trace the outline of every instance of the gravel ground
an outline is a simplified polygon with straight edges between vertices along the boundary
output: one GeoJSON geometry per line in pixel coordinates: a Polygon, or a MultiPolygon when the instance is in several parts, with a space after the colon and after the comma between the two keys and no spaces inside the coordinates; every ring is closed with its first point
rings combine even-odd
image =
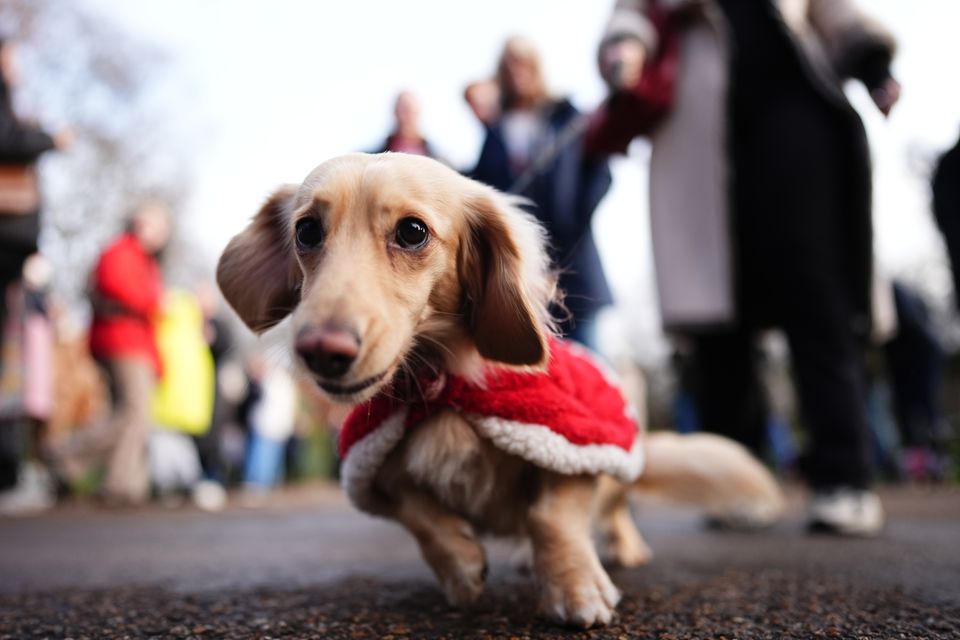
{"type": "Polygon", "coordinates": [[[508,566],[508,550],[494,545],[488,590],[475,610],[460,612],[449,609],[406,535],[392,525],[353,513],[336,492],[325,490],[288,495],[264,510],[234,508],[218,515],[153,509],[113,514],[77,506],[37,518],[0,522],[0,638],[768,638],[960,638],[960,491],[889,490],[883,495],[891,519],[885,535],[875,540],[841,540],[804,533],[800,496],[795,495],[788,520],[769,531],[750,535],[706,531],[697,513],[660,506],[645,506],[638,512],[641,527],[657,555],[652,565],[637,570],[614,570],[611,575],[625,594],[613,626],[582,633],[550,625],[537,616],[531,581],[508,566]]]}
{"type": "Polygon", "coordinates": [[[717,577],[680,584],[652,584],[651,576],[616,575],[626,594],[613,625],[581,633],[552,626],[529,614],[536,607],[531,587],[515,584],[485,597],[475,610],[460,613],[447,607],[436,588],[426,582],[392,583],[369,578],[352,578],[326,587],[290,590],[229,591],[188,594],[153,589],[64,592],[10,596],[0,598],[1,638],[350,638],[670,638],[960,638],[960,609],[923,603],[898,590],[876,590],[860,586],[824,583],[771,571],[756,573],[729,571],[717,577]]]}

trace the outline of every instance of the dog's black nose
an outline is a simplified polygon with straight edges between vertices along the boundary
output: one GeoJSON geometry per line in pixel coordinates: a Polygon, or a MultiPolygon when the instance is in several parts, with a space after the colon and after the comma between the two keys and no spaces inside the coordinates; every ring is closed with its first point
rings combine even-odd
{"type": "Polygon", "coordinates": [[[298,333],[294,346],[296,352],[310,370],[327,379],[339,378],[347,372],[359,353],[360,341],[355,332],[339,327],[305,327],[298,333]]]}

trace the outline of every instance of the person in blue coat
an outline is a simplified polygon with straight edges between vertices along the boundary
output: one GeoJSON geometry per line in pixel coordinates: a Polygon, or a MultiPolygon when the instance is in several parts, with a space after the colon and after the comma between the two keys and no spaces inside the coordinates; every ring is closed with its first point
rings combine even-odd
{"type": "Polygon", "coordinates": [[[474,84],[467,88],[465,98],[486,129],[486,136],[476,165],[469,176],[499,189],[525,197],[533,204],[529,209],[549,232],[552,258],[560,273],[559,285],[565,294],[564,303],[568,313],[560,312],[561,328],[565,336],[596,349],[596,313],[613,301],[591,229],[592,214],[612,183],[607,158],[586,156],[581,148],[580,113],[568,100],[551,97],[546,88],[538,52],[531,42],[521,37],[512,37],[506,43],[499,61],[495,82],[474,84]]]}

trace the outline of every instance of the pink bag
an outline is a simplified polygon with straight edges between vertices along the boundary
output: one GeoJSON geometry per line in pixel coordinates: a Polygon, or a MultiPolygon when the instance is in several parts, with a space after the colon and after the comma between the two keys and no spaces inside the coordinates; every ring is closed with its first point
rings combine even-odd
{"type": "Polygon", "coordinates": [[[46,420],[50,417],[53,407],[53,381],[54,377],[53,364],[54,360],[53,345],[54,339],[51,320],[41,313],[32,312],[25,315],[23,327],[23,360],[24,364],[23,391],[23,408],[26,416],[39,420],[46,420]]]}

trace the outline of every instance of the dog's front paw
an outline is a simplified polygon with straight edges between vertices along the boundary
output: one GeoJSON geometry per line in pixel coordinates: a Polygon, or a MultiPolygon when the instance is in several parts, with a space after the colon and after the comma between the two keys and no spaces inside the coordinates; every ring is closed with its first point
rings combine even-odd
{"type": "Polygon", "coordinates": [[[439,578],[447,600],[450,605],[460,608],[469,606],[475,603],[482,593],[488,569],[484,552],[480,545],[475,544],[466,546],[456,558],[455,564],[439,578]]]}
{"type": "Polygon", "coordinates": [[[559,623],[585,628],[597,625],[606,625],[610,623],[621,596],[619,591],[610,580],[606,573],[601,570],[585,576],[571,576],[566,580],[543,585],[541,606],[546,616],[559,623]]]}

